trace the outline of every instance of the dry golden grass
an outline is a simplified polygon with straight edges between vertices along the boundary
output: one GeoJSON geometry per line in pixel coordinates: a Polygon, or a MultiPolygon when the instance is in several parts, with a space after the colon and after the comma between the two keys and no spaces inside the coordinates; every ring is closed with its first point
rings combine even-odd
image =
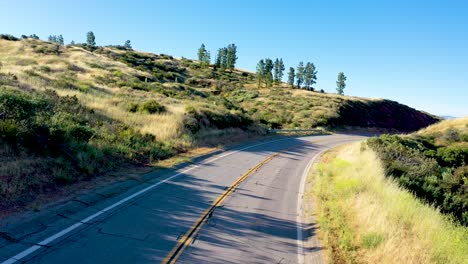
{"type": "MultiPolygon", "coordinates": [[[[32,77],[24,71],[35,69],[40,66],[46,66],[50,69],[50,73],[44,74],[45,78],[52,80],[56,79],[58,74],[66,72],[71,65],[80,69],[77,73],[77,79],[81,82],[89,83],[101,90],[94,90],[90,93],[84,93],[77,90],[54,89],[60,96],[76,96],[82,104],[101,113],[110,118],[128,125],[139,130],[143,133],[149,133],[164,141],[168,140],[177,141],[179,145],[186,146],[191,143],[184,139],[180,138],[183,132],[183,121],[186,103],[180,100],[168,98],[157,93],[148,93],[131,89],[125,89],[95,83],[95,77],[108,75],[109,69],[116,70],[129,75],[147,76],[148,74],[129,67],[123,63],[111,60],[105,56],[87,51],[78,47],[61,47],[61,56],[38,54],[34,53],[30,46],[35,40],[12,41],[0,40],[0,56],[3,66],[1,71],[12,73],[19,77],[19,80],[34,89],[41,90],[53,88],[41,78],[32,77]],[[152,99],[156,100],[166,106],[168,112],[160,114],[130,113],[126,110],[125,104],[129,102],[140,102],[152,99]],[[90,67],[93,64],[101,65],[104,69],[90,67]]],[[[117,49],[112,51],[119,52],[117,49]]]]}
{"type": "Polygon", "coordinates": [[[424,135],[428,135],[438,133],[443,133],[447,131],[447,130],[451,128],[456,129],[464,133],[468,133],[468,117],[464,117],[462,118],[452,119],[448,120],[444,120],[428,127],[417,132],[419,133],[416,134],[424,135]]]}
{"type": "Polygon", "coordinates": [[[384,176],[384,171],[375,153],[357,143],[328,154],[315,171],[311,172],[310,180],[315,180],[316,184],[314,189],[318,204],[319,224],[321,228],[321,235],[329,252],[330,263],[467,263],[468,257],[468,229],[454,224],[433,208],[422,203],[409,193],[401,188],[394,182],[384,176]]]}

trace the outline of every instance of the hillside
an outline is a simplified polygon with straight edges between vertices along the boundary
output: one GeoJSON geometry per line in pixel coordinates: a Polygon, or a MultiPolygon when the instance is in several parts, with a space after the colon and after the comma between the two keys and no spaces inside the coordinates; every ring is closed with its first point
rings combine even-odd
{"type": "Polygon", "coordinates": [[[139,52],[121,47],[91,47],[84,45],[63,46],[30,38],[22,39],[0,39],[0,157],[2,164],[0,169],[2,205],[28,202],[38,193],[47,192],[68,183],[90,178],[119,168],[124,164],[149,164],[199,146],[223,143],[226,139],[243,134],[265,134],[268,128],[311,128],[320,126],[333,128],[343,126],[377,127],[407,132],[419,129],[438,121],[435,117],[391,101],[349,97],[289,88],[283,85],[269,89],[257,89],[254,74],[236,69],[232,72],[202,68],[196,60],[176,59],[168,55],[139,52]]]}

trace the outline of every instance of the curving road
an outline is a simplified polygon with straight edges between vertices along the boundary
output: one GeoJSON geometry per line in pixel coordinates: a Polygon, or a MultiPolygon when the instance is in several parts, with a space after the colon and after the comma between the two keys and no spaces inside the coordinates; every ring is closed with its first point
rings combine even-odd
{"type": "Polygon", "coordinates": [[[151,176],[151,180],[110,199],[88,206],[79,212],[64,216],[60,221],[42,222],[43,229],[18,239],[9,239],[6,235],[0,236],[0,263],[156,263],[169,260],[181,263],[322,263],[320,248],[304,246],[303,241],[314,239],[314,223],[304,223],[301,217],[302,190],[308,165],[322,151],[341,144],[362,139],[358,136],[338,135],[326,135],[295,138],[291,137],[239,146],[216,154],[177,170],[168,170],[151,176]],[[177,256],[170,257],[176,246],[186,239],[189,231],[198,221],[201,225],[177,256]],[[201,216],[224,194],[229,193],[222,201],[222,205],[214,207],[207,215],[207,220],[199,221],[201,216]],[[243,175],[247,178],[234,189],[228,189],[243,175]],[[262,162],[261,166],[247,175],[247,171],[262,162]]]}

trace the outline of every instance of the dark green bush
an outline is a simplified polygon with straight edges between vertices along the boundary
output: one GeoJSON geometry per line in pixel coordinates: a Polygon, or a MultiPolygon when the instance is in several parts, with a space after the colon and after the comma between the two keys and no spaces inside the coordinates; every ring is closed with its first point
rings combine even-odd
{"type": "Polygon", "coordinates": [[[437,149],[437,155],[439,158],[443,166],[450,167],[457,167],[468,164],[468,147],[465,145],[452,145],[445,147],[441,147],[437,149]]]}
{"type": "Polygon", "coordinates": [[[148,114],[161,113],[166,111],[165,107],[154,100],[149,100],[151,101],[144,102],[140,107],[140,111],[150,113],[148,114]]]}
{"type": "Polygon", "coordinates": [[[216,112],[211,110],[205,109],[196,109],[192,106],[188,106],[186,109],[187,113],[187,117],[184,124],[187,129],[192,133],[196,133],[203,127],[212,127],[220,129],[231,128],[240,128],[246,130],[253,124],[253,120],[248,116],[238,111],[233,113],[229,112],[216,112]]]}
{"type": "Polygon", "coordinates": [[[12,41],[17,41],[20,39],[12,35],[8,34],[0,34],[0,39],[2,39],[12,41]]]}

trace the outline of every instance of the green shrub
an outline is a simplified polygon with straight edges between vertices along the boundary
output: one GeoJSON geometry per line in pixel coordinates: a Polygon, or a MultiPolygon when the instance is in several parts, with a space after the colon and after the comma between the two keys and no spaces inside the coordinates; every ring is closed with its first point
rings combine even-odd
{"type": "Polygon", "coordinates": [[[16,140],[20,129],[18,123],[14,120],[9,119],[5,120],[0,120],[0,139],[7,143],[13,144],[16,143],[16,140]]]}
{"type": "Polygon", "coordinates": [[[444,134],[444,139],[449,142],[457,142],[461,140],[460,134],[458,130],[453,128],[448,128],[444,134]]]}
{"type": "Polygon", "coordinates": [[[165,107],[154,100],[144,102],[140,107],[140,111],[143,112],[145,112],[151,114],[157,113],[161,113],[166,111],[165,107]]]}
{"type": "Polygon", "coordinates": [[[8,34],[0,34],[0,39],[2,39],[12,41],[17,41],[20,39],[12,35],[8,34]]]}
{"type": "Polygon", "coordinates": [[[447,167],[457,167],[468,164],[468,147],[465,145],[454,145],[450,146],[437,148],[437,155],[440,159],[442,164],[443,165],[447,167]]]}
{"type": "Polygon", "coordinates": [[[139,104],[137,103],[131,103],[127,105],[127,111],[134,113],[136,113],[137,112],[139,108],[139,104]]]}
{"type": "Polygon", "coordinates": [[[38,70],[41,72],[45,73],[49,73],[53,71],[52,70],[49,66],[43,65],[41,66],[40,66],[38,70]]]}

